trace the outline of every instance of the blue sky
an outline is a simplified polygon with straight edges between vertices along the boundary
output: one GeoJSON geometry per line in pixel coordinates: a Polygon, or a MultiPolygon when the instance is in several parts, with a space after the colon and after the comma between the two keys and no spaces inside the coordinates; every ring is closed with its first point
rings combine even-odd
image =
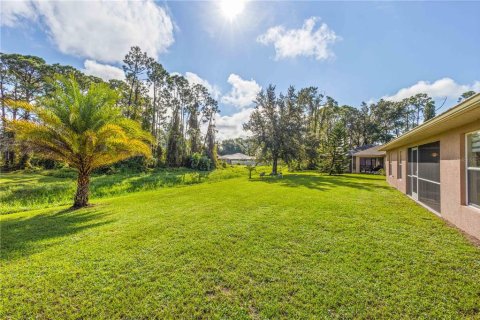
{"type": "Polygon", "coordinates": [[[222,12],[222,5],[230,8],[229,2],[155,2],[145,0],[131,3],[113,2],[108,3],[86,2],[42,3],[37,1],[17,2],[2,2],[1,51],[38,55],[52,63],[68,64],[106,78],[119,76],[119,70],[108,66],[121,67],[120,60],[130,45],[139,45],[157,58],[168,71],[181,73],[191,80],[207,84],[215,93],[221,105],[221,116],[217,121],[223,137],[241,135],[241,122],[247,119],[251,108],[251,98],[259,88],[273,83],[282,91],[290,85],[300,88],[306,86],[315,86],[341,103],[357,106],[363,101],[369,101],[384,97],[395,99],[423,91],[431,95],[440,103],[447,97],[445,108],[454,104],[459,93],[471,89],[480,91],[480,2],[265,2],[245,1],[241,12],[231,20],[222,12]]]}

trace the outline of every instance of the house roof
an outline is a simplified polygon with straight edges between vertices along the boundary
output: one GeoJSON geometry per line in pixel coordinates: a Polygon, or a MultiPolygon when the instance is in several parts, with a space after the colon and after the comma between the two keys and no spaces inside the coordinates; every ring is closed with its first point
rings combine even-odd
{"type": "Polygon", "coordinates": [[[384,151],[379,151],[379,149],[383,146],[377,145],[364,150],[359,151],[353,154],[353,156],[360,157],[381,157],[385,156],[386,152],[384,151]]]}
{"type": "Polygon", "coordinates": [[[254,157],[246,155],[242,153],[234,153],[236,154],[231,154],[227,155],[219,156],[219,159],[226,160],[251,160],[255,159],[254,157]]]}
{"type": "Polygon", "coordinates": [[[365,145],[357,147],[348,151],[348,155],[351,156],[352,156],[356,153],[360,151],[368,149],[373,147],[376,145],[370,144],[369,145],[365,145]]]}
{"type": "Polygon", "coordinates": [[[441,133],[472,122],[480,121],[480,93],[465,100],[448,110],[416,127],[399,137],[389,142],[381,147],[380,150],[386,151],[419,141],[437,135],[441,133]]]}

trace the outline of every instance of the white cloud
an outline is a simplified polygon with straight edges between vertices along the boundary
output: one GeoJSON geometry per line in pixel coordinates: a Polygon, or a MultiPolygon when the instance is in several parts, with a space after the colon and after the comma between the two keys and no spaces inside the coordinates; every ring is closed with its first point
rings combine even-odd
{"type": "Polygon", "coordinates": [[[125,78],[123,70],[119,68],[109,65],[99,63],[93,60],[85,60],[84,65],[84,70],[82,70],[85,74],[99,77],[106,81],[113,79],[122,80],[125,78]]]}
{"type": "Polygon", "coordinates": [[[221,93],[219,88],[215,85],[211,85],[208,81],[202,78],[196,74],[192,72],[186,72],[185,74],[185,78],[192,84],[198,84],[202,85],[206,88],[207,88],[211,95],[214,99],[218,99],[219,98],[221,93]]]}
{"type": "Polygon", "coordinates": [[[0,20],[0,25],[4,26],[13,27],[21,24],[22,19],[35,20],[37,16],[35,10],[30,2],[26,1],[1,1],[0,20]]]}
{"type": "Polygon", "coordinates": [[[313,57],[317,60],[324,60],[334,56],[334,54],[331,49],[331,45],[341,39],[334,31],[329,28],[327,24],[323,23],[315,31],[315,24],[320,19],[315,16],[305,20],[303,26],[299,29],[286,29],[282,26],[276,26],[269,29],[257,38],[257,42],[261,43],[265,45],[273,44],[276,52],[276,59],[293,58],[299,56],[313,57]]]}
{"type": "Polygon", "coordinates": [[[383,99],[395,101],[399,101],[419,93],[425,93],[435,99],[438,98],[450,98],[457,99],[463,93],[467,91],[472,90],[479,92],[480,90],[480,81],[477,81],[470,85],[466,84],[460,84],[456,83],[453,79],[446,77],[432,82],[424,81],[420,81],[413,85],[412,86],[400,89],[398,92],[392,95],[382,97],[383,99]]]}
{"type": "Polygon", "coordinates": [[[222,97],[221,102],[232,105],[238,108],[242,108],[247,107],[251,105],[262,88],[255,80],[244,80],[239,76],[235,74],[230,74],[227,81],[232,87],[231,91],[227,94],[222,97]]]}
{"type": "Polygon", "coordinates": [[[61,52],[104,62],[120,62],[132,46],[138,45],[151,56],[156,58],[161,53],[165,52],[174,41],[173,34],[173,23],[166,11],[152,0],[128,1],[47,1],[31,0],[26,2],[11,4],[11,2],[2,2],[1,24],[12,27],[20,24],[22,19],[35,20],[42,24],[51,39],[61,52]]]}
{"type": "Polygon", "coordinates": [[[217,118],[216,123],[216,127],[218,131],[217,138],[220,140],[231,139],[229,138],[246,137],[248,133],[243,130],[243,123],[247,123],[254,108],[246,108],[230,116],[221,116],[217,118]]]}

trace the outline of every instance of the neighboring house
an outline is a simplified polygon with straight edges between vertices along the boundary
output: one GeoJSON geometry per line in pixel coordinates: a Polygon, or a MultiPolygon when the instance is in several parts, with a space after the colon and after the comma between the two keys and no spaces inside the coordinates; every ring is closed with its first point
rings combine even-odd
{"type": "Polygon", "coordinates": [[[384,145],[379,149],[387,152],[387,180],[389,184],[406,194],[435,213],[471,235],[480,239],[480,94],[476,94],[443,113],[384,145]]]}
{"type": "Polygon", "coordinates": [[[250,156],[240,153],[234,153],[236,154],[231,154],[227,155],[219,156],[219,159],[224,161],[229,164],[235,164],[250,165],[254,165],[255,163],[255,157],[250,156]]]}
{"type": "Polygon", "coordinates": [[[356,167],[353,159],[353,155],[357,152],[376,146],[372,144],[368,145],[365,145],[357,147],[348,151],[347,157],[349,161],[349,165],[348,170],[349,173],[354,173],[354,168],[356,167]]]}
{"type": "Polygon", "coordinates": [[[350,164],[352,173],[372,173],[384,168],[385,158],[386,151],[379,151],[380,146],[370,146],[369,148],[357,151],[352,153],[351,164],[350,164]]]}

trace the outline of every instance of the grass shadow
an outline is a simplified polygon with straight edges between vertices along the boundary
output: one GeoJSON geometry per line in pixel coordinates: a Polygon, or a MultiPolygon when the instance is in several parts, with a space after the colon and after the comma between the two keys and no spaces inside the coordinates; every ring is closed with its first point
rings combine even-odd
{"type": "Polygon", "coordinates": [[[249,180],[252,182],[259,182],[273,184],[277,184],[288,187],[304,187],[317,190],[322,191],[338,187],[345,187],[372,191],[376,189],[389,189],[389,187],[376,183],[377,179],[370,177],[365,177],[354,175],[337,175],[333,176],[313,174],[305,173],[300,174],[290,174],[283,176],[283,178],[272,177],[256,178],[249,180]]]}
{"type": "Polygon", "coordinates": [[[110,213],[99,207],[90,207],[85,209],[73,210],[69,208],[54,213],[33,215],[29,217],[23,217],[1,221],[0,226],[1,237],[0,238],[0,246],[1,250],[0,257],[1,260],[9,260],[23,257],[40,252],[55,244],[54,240],[80,232],[84,230],[101,226],[113,222],[111,219],[107,220],[103,219],[110,213]]]}

